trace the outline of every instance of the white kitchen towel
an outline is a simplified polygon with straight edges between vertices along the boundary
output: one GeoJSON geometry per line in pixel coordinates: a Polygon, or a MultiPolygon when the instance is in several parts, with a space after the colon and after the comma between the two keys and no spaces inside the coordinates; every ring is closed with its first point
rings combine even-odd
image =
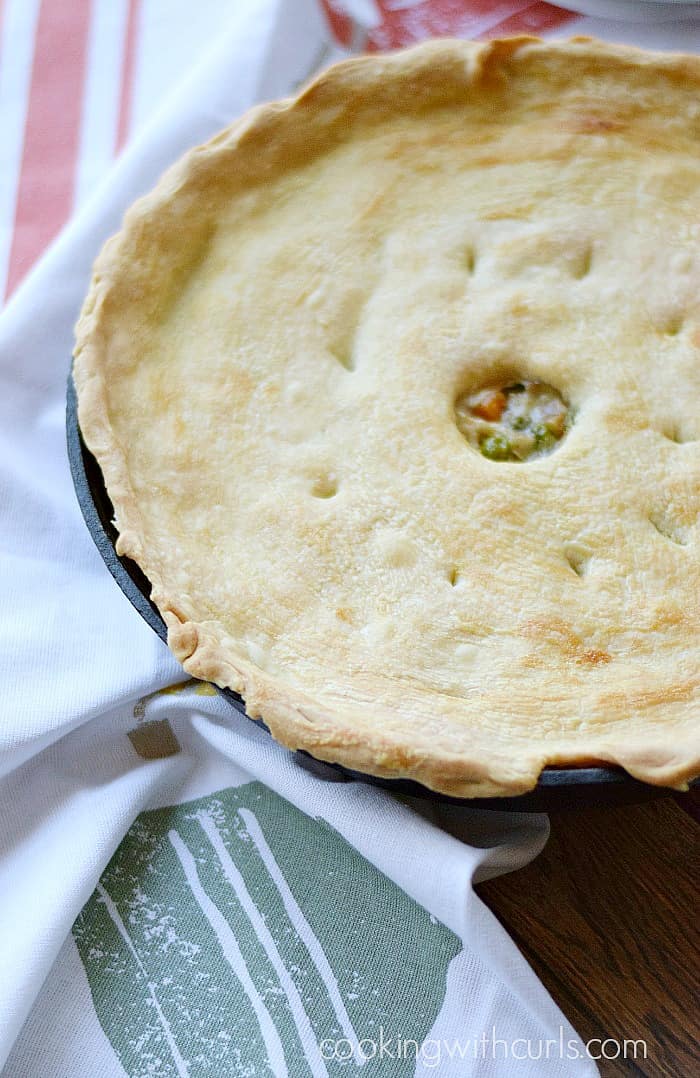
{"type": "Polygon", "coordinates": [[[538,853],[548,836],[544,817],[447,810],[399,799],[362,785],[326,782],[302,770],[293,758],[216,694],[183,682],[183,671],[119,592],[91,543],[75,501],[64,448],[64,409],[73,327],[96,253],[128,207],[184,149],[214,133],[256,100],[289,92],[333,46],[314,0],[238,2],[227,32],[182,80],[0,315],[0,663],[3,691],[0,755],[0,1065],[6,1078],[81,1078],[158,1075],[333,1075],[357,1069],[368,1075],[572,1075],[597,1073],[584,1047],[497,922],[474,894],[472,881],[519,867],[538,853]]]}

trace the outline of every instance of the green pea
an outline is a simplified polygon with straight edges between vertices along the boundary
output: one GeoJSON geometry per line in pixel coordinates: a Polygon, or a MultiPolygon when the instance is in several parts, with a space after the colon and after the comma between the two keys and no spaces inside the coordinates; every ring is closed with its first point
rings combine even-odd
{"type": "Polygon", "coordinates": [[[543,424],[538,424],[532,428],[535,441],[535,446],[539,449],[547,449],[552,447],[556,443],[556,438],[548,428],[543,424]]]}
{"type": "Polygon", "coordinates": [[[528,420],[526,416],[522,415],[519,415],[514,417],[512,421],[512,428],[518,431],[521,431],[526,429],[528,425],[528,420]]]}
{"type": "Polygon", "coordinates": [[[497,434],[486,436],[486,438],[480,443],[480,449],[483,455],[489,459],[498,461],[503,460],[507,460],[511,455],[511,449],[510,444],[504,436],[497,434]]]}

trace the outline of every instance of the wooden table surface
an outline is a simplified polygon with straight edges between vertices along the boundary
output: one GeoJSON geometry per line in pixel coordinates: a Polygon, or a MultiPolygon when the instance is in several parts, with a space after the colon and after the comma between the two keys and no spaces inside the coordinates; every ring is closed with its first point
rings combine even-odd
{"type": "Polygon", "coordinates": [[[543,853],[524,869],[479,885],[477,891],[508,931],[584,1042],[593,1038],[642,1039],[647,1042],[648,1057],[598,1063],[601,1075],[644,1075],[653,1078],[700,1078],[700,945],[698,897],[700,880],[700,796],[696,793],[628,807],[551,815],[552,835],[543,853]]]}

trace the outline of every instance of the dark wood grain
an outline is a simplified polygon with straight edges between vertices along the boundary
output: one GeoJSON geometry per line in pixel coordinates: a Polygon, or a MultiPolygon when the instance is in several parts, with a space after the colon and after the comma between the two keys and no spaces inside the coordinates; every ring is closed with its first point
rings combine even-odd
{"type": "Polygon", "coordinates": [[[648,1046],[648,1059],[598,1063],[602,1076],[643,1075],[652,1078],[696,1078],[700,1075],[700,939],[697,896],[700,879],[700,830],[690,814],[671,797],[644,805],[551,816],[552,836],[542,855],[523,870],[482,884],[477,890],[508,931],[582,1038],[644,1039],[648,1046]]]}

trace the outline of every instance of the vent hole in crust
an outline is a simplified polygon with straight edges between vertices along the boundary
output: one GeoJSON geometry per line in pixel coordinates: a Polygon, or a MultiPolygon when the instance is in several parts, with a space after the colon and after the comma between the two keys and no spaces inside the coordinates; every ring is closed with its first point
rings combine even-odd
{"type": "Polygon", "coordinates": [[[476,267],[476,253],[473,247],[469,246],[464,251],[464,264],[465,268],[469,274],[473,274],[476,267]]]}
{"type": "Polygon", "coordinates": [[[678,525],[671,521],[665,513],[652,513],[648,518],[651,524],[658,534],[676,545],[684,546],[686,542],[685,530],[682,525],[678,525]]]}
{"type": "Polygon", "coordinates": [[[333,497],[337,494],[338,488],[337,480],[332,476],[325,476],[317,479],[314,483],[311,489],[312,496],[319,499],[329,499],[333,497]]]}
{"type": "Polygon", "coordinates": [[[448,575],[448,579],[451,586],[454,587],[458,584],[460,577],[459,569],[457,567],[453,567],[450,571],[448,575]]]}
{"type": "Polygon", "coordinates": [[[665,335],[673,337],[678,335],[681,331],[683,327],[684,319],[683,315],[679,312],[674,312],[669,314],[662,324],[661,329],[665,335]]]}
{"type": "Polygon", "coordinates": [[[501,462],[524,462],[548,455],[557,448],[571,426],[572,413],[558,390],[543,381],[524,380],[491,385],[462,393],[455,400],[454,411],[457,428],[471,446],[489,460],[501,462]]]}
{"type": "Polygon", "coordinates": [[[589,245],[581,252],[579,257],[575,261],[572,268],[572,274],[574,278],[579,280],[588,276],[591,270],[593,255],[592,247],[589,245]]]}
{"type": "Polygon", "coordinates": [[[336,348],[331,350],[331,354],[338,364],[343,367],[346,371],[351,372],[355,370],[355,360],[354,356],[350,350],[336,348]]]}
{"type": "Polygon", "coordinates": [[[587,571],[589,556],[573,548],[567,548],[565,551],[565,558],[572,571],[580,578],[584,577],[587,571]]]}
{"type": "Polygon", "coordinates": [[[694,436],[687,433],[677,426],[669,426],[662,432],[665,438],[674,443],[680,445],[693,442],[697,440],[694,436]]]}

